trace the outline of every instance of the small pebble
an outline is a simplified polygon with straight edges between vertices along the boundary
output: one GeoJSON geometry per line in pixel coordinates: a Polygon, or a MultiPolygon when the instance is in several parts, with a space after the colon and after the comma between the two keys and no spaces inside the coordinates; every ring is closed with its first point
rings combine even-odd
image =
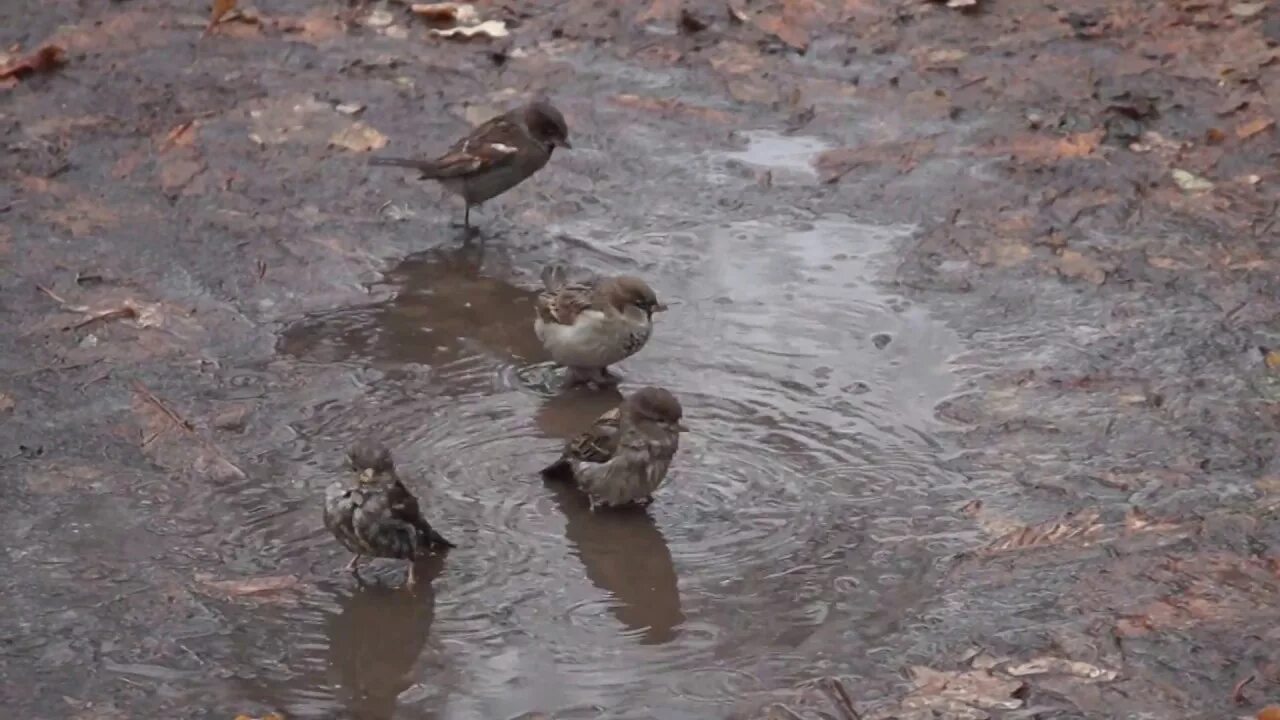
{"type": "Polygon", "coordinates": [[[887,333],[876,333],[871,337],[872,342],[877,349],[882,349],[889,345],[891,341],[891,336],[887,333]]]}

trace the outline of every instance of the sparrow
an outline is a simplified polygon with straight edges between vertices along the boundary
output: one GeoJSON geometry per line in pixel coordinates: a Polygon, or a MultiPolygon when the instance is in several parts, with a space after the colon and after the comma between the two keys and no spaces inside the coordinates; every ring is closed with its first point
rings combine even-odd
{"type": "MultiPolygon", "coordinates": [[[[348,453],[351,468],[358,473],[357,485],[336,496],[331,513],[328,494],[326,500],[326,526],[333,517],[332,530],[339,540],[356,554],[348,567],[354,571],[362,555],[411,560],[407,583],[411,588],[416,582],[414,561],[429,554],[433,547],[448,549],[456,546],[439,534],[423,516],[417,499],[402,482],[397,473],[389,450],[380,443],[366,440],[358,443],[348,453]],[[354,543],[347,545],[348,538],[354,538],[354,543]],[[349,525],[343,520],[349,516],[349,525]]],[[[339,489],[331,486],[331,493],[339,489]]]]}
{"type": "Polygon", "coordinates": [[[370,165],[405,167],[420,170],[420,179],[436,179],[450,192],[462,197],[465,203],[464,227],[470,230],[469,209],[505,192],[525,180],[546,165],[556,147],[573,148],[568,139],[568,129],[562,113],[547,100],[536,100],[483,123],[454,145],[443,155],[435,159],[390,158],[371,158],[370,165]]]}
{"type": "Polygon", "coordinates": [[[646,505],[652,501],[652,495],[663,482],[679,443],[679,434],[689,429],[682,424],[682,406],[673,394],[662,388],[646,387],[626,398],[620,406],[601,415],[588,430],[568,442],[558,460],[541,471],[542,478],[551,481],[570,480],[588,496],[592,510],[602,507],[619,507],[633,504],[646,505]]]}
{"type": "Polygon", "coordinates": [[[542,278],[545,289],[535,301],[534,332],[555,362],[569,368],[569,384],[592,383],[603,386],[614,385],[619,381],[606,367],[636,353],[645,345],[651,334],[653,313],[666,310],[666,306],[659,302],[652,288],[640,278],[625,275],[597,279],[587,283],[569,284],[562,268],[553,266],[543,269],[542,278]]]}

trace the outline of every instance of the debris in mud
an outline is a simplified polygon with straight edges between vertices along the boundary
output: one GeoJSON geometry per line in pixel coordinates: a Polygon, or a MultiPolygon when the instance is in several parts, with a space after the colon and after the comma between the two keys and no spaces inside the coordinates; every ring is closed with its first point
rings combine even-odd
{"type": "Polygon", "coordinates": [[[1115,680],[1118,674],[1114,671],[1079,661],[1073,661],[1061,658],[1044,656],[1026,662],[1007,666],[1002,670],[1009,675],[1017,677],[1046,674],[1055,674],[1070,675],[1090,680],[1109,681],[1115,680]]]}
{"type": "Polygon", "coordinates": [[[330,146],[341,147],[354,152],[367,152],[383,148],[388,142],[387,136],[361,122],[356,122],[334,134],[329,141],[330,146]]]}
{"type": "Polygon", "coordinates": [[[685,34],[695,34],[707,29],[710,25],[710,21],[686,7],[681,9],[678,24],[680,31],[685,34]]]}
{"type": "Polygon", "coordinates": [[[1237,138],[1241,140],[1245,140],[1270,129],[1274,126],[1276,122],[1274,118],[1264,116],[1255,118],[1244,123],[1237,127],[1235,133],[1237,138]]]}
{"type": "Polygon", "coordinates": [[[211,11],[208,23],[203,34],[207,36],[218,24],[222,22],[229,13],[236,8],[237,0],[213,0],[211,11]]]}
{"type": "Polygon", "coordinates": [[[479,24],[479,16],[474,5],[461,3],[413,3],[410,8],[411,12],[430,24],[441,26],[472,25],[479,24]]]}
{"type": "Polygon", "coordinates": [[[1171,175],[1178,187],[1188,193],[1197,193],[1206,192],[1214,189],[1214,183],[1202,177],[1196,175],[1184,169],[1172,169],[1171,175]]]}
{"type": "Polygon", "coordinates": [[[730,716],[731,720],[776,720],[793,719],[814,714],[807,711],[814,711],[818,716],[832,720],[862,720],[863,716],[856,708],[846,687],[840,679],[833,677],[821,677],[816,679],[803,682],[791,688],[778,691],[759,693],[739,702],[730,716]]]}
{"type": "Polygon", "coordinates": [[[429,33],[435,36],[452,39],[463,39],[468,40],[476,38],[497,39],[507,37],[509,33],[504,22],[495,20],[489,20],[476,25],[464,26],[458,26],[447,29],[430,29],[429,33]]]}
{"type": "Polygon", "coordinates": [[[1012,710],[1022,707],[1027,686],[1025,682],[1000,676],[988,670],[976,669],[957,671],[942,671],[923,666],[913,666],[910,670],[910,676],[916,687],[916,691],[903,700],[902,709],[909,711],[939,713],[945,716],[973,716],[965,711],[969,708],[985,710],[1012,710]]]}
{"type": "Polygon", "coordinates": [[[245,598],[258,601],[292,603],[295,599],[285,594],[298,588],[300,581],[296,575],[263,576],[246,578],[217,580],[214,575],[207,573],[197,573],[194,578],[205,590],[229,599],[236,598],[245,598]]]}
{"type": "Polygon", "coordinates": [[[15,403],[12,397],[4,392],[0,392],[0,413],[10,412],[15,408],[15,403]]]}
{"type": "Polygon", "coordinates": [[[243,714],[237,715],[233,720],[285,720],[284,716],[275,712],[271,712],[258,718],[243,714]]]}
{"type": "MultiPolygon", "coordinates": [[[[21,79],[31,74],[51,71],[67,63],[66,51],[61,47],[56,45],[45,45],[30,55],[4,63],[0,67],[0,81],[5,81],[11,86],[21,79]]],[[[6,82],[0,82],[0,88],[5,88],[6,82]]]]}

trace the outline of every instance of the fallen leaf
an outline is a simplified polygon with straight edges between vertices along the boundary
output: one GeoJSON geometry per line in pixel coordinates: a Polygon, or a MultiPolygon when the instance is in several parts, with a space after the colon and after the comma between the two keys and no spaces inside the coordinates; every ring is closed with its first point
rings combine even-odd
{"type": "Polygon", "coordinates": [[[205,587],[231,597],[241,597],[277,593],[296,588],[299,584],[299,577],[292,575],[263,576],[248,578],[224,580],[215,580],[213,575],[205,573],[197,573],[195,579],[205,587]]]}
{"type": "Polygon", "coordinates": [[[925,59],[929,65],[935,66],[944,65],[953,65],[968,56],[967,52],[962,49],[940,49],[931,51],[925,55],[925,59]]]}
{"type": "Polygon", "coordinates": [[[66,63],[66,53],[64,49],[55,45],[45,45],[30,55],[7,63],[0,67],[0,79],[19,79],[33,73],[50,71],[66,63]]]}
{"type": "Polygon", "coordinates": [[[219,22],[236,7],[237,0],[213,0],[211,12],[209,20],[203,35],[208,35],[219,22]]]}
{"type": "Polygon", "coordinates": [[[451,38],[471,39],[480,36],[492,39],[507,37],[509,33],[504,22],[495,20],[490,20],[477,25],[456,27],[445,30],[437,29],[430,29],[430,34],[440,37],[451,38]]]}
{"type": "Polygon", "coordinates": [[[470,4],[456,3],[415,3],[410,6],[410,11],[429,23],[439,25],[473,25],[478,23],[479,16],[474,6],[470,4]]]}
{"type": "Polygon", "coordinates": [[[196,138],[198,133],[199,124],[197,120],[192,119],[178,125],[169,132],[161,144],[160,151],[164,152],[174,147],[185,147],[194,144],[196,138]]]}
{"type": "Polygon", "coordinates": [[[1205,134],[1205,143],[1208,145],[1217,145],[1222,143],[1226,138],[1226,134],[1221,129],[1215,128],[1209,128],[1205,134]]]}
{"type": "Polygon", "coordinates": [[[1039,657],[1026,662],[1006,667],[1004,671],[1009,675],[1020,676],[1054,673],[1071,675],[1092,680],[1110,681],[1115,679],[1118,675],[1115,671],[1102,668],[1082,662],[1053,657],[1039,657]]]}
{"type": "Polygon", "coordinates": [[[388,138],[377,130],[362,123],[358,122],[335,133],[329,140],[330,145],[344,148],[356,152],[366,152],[383,148],[388,143],[388,138]]]}
{"type": "MultiPolygon", "coordinates": [[[[985,670],[951,671],[939,671],[923,666],[912,666],[910,670],[911,679],[916,685],[916,691],[926,699],[933,698],[956,700],[968,705],[985,709],[998,709],[1013,710],[1022,706],[1023,700],[1018,696],[1025,686],[1024,682],[999,677],[985,670]]],[[[952,717],[948,713],[943,717],[952,717]]]]}
{"type": "Polygon", "coordinates": [[[1280,370],[1280,350],[1273,349],[1265,350],[1264,357],[1264,362],[1267,368],[1271,370],[1280,370]]]}
{"type": "Polygon", "coordinates": [[[807,52],[810,40],[808,32],[796,23],[789,21],[785,13],[781,16],[766,14],[756,15],[755,24],[763,31],[776,37],[789,46],[801,53],[807,52]]]}
{"type": "Polygon", "coordinates": [[[1079,252],[1068,249],[1064,249],[1059,256],[1056,266],[1059,273],[1065,277],[1085,279],[1095,285],[1100,285],[1106,280],[1107,271],[1097,261],[1079,252]]]}
{"type": "Polygon", "coordinates": [[[169,194],[179,193],[191,183],[205,168],[205,164],[202,159],[187,157],[175,157],[162,163],[159,172],[161,187],[169,194]]]}
{"type": "Polygon", "coordinates": [[[1202,192],[1211,190],[1215,187],[1212,182],[1206,179],[1195,175],[1188,171],[1180,169],[1174,169],[1171,174],[1176,184],[1185,192],[1202,192]]]}
{"type": "Polygon", "coordinates": [[[360,23],[366,26],[373,28],[385,28],[393,24],[394,18],[390,12],[384,9],[379,8],[373,10],[366,15],[360,23]]]}
{"type": "Polygon", "coordinates": [[[1103,525],[1098,522],[1099,512],[1095,509],[1090,509],[1059,521],[1050,521],[1032,526],[1024,526],[996,539],[985,548],[985,552],[997,552],[1046,546],[1072,540],[1089,541],[1103,529],[1103,525]]]}
{"type": "Polygon", "coordinates": [[[1230,10],[1233,15],[1243,18],[1250,18],[1256,16],[1266,8],[1267,4],[1266,0],[1257,2],[1244,2],[1235,4],[1231,6],[1230,10]]]}
{"type": "Polygon", "coordinates": [[[1241,124],[1236,130],[1236,135],[1238,139],[1244,140],[1269,129],[1275,125],[1275,120],[1270,117],[1259,117],[1241,124]]]}

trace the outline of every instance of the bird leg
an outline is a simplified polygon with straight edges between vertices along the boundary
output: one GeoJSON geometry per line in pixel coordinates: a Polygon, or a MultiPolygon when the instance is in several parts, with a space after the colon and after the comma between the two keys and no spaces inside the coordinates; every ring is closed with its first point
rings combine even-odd
{"type": "Polygon", "coordinates": [[[355,554],[343,570],[349,571],[355,574],[358,574],[358,562],[363,557],[359,554],[355,554]]]}
{"type": "Polygon", "coordinates": [[[469,231],[471,227],[469,221],[470,204],[466,203],[464,211],[464,228],[469,231]]]}
{"type": "Polygon", "coordinates": [[[416,585],[416,561],[411,561],[409,567],[408,574],[406,580],[405,587],[412,588],[416,585]]]}

